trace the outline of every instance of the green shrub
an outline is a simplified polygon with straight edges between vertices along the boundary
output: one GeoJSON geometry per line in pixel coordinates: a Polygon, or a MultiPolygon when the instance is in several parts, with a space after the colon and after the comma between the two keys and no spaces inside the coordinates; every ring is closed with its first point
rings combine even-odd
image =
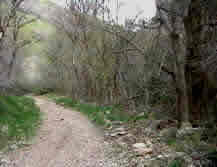
{"type": "Polygon", "coordinates": [[[182,164],[180,160],[173,160],[169,165],[168,167],[182,167],[182,164]]]}
{"type": "Polygon", "coordinates": [[[0,148],[2,148],[7,145],[10,141],[17,140],[26,140],[35,135],[35,133],[40,121],[40,112],[39,108],[35,105],[34,100],[28,97],[8,96],[0,96],[0,111],[1,115],[0,120],[0,148]]]}
{"type": "Polygon", "coordinates": [[[58,97],[53,95],[49,95],[47,96],[56,102],[56,104],[64,105],[63,106],[72,108],[83,113],[89,117],[89,119],[99,125],[107,125],[107,121],[120,121],[125,122],[129,120],[130,120],[130,116],[129,116],[123,112],[123,110],[121,106],[99,106],[91,104],[81,103],[69,97],[58,97]]]}

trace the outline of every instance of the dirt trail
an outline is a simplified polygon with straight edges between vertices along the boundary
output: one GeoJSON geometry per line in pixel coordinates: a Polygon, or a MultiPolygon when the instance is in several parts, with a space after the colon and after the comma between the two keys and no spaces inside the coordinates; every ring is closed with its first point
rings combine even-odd
{"type": "Polygon", "coordinates": [[[103,136],[97,128],[84,116],[81,113],[64,108],[55,104],[55,103],[43,98],[35,97],[36,102],[39,107],[43,113],[43,123],[40,130],[39,129],[39,134],[35,138],[32,145],[24,148],[15,152],[11,153],[9,157],[15,163],[17,167],[99,167],[104,166],[103,161],[104,157],[103,148],[103,136]]]}

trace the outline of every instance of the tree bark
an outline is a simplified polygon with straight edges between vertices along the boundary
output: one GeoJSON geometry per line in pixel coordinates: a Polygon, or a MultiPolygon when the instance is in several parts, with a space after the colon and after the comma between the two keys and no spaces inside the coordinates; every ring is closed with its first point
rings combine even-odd
{"type": "Polygon", "coordinates": [[[216,28],[210,28],[210,23],[212,23],[213,16],[210,17],[210,10],[198,0],[199,1],[191,1],[189,7],[188,14],[184,20],[186,35],[186,46],[187,52],[186,59],[187,61],[185,67],[185,71],[187,78],[186,82],[188,87],[189,108],[190,114],[190,121],[193,122],[208,121],[208,106],[209,104],[215,96],[211,95],[215,92],[215,84],[210,83],[210,79],[207,66],[205,62],[212,54],[216,54],[215,52],[213,53],[211,49],[216,37],[215,34],[216,28]]]}
{"type": "Polygon", "coordinates": [[[174,53],[175,56],[176,54],[176,61],[174,67],[175,72],[176,76],[175,85],[176,83],[177,101],[177,110],[176,108],[178,119],[180,124],[185,124],[189,122],[189,100],[187,86],[185,72],[185,57],[186,53],[185,49],[182,44],[182,39],[176,33],[176,36],[171,37],[172,39],[172,45],[174,53]]]}

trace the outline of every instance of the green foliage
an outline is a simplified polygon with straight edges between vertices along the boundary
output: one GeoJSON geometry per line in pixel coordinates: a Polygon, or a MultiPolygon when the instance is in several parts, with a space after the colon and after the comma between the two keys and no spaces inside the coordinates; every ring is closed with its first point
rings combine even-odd
{"type": "Polygon", "coordinates": [[[0,148],[2,148],[6,146],[10,141],[17,140],[26,140],[30,138],[31,136],[35,135],[35,133],[40,121],[40,112],[39,108],[35,106],[34,100],[28,97],[8,96],[0,96],[0,111],[1,115],[0,120],[0,148]]]}
{"type": "MultiPolygon", "coordinates": [[[[20,37],[23,37],[29,39],[29,38],[33,38],[34,33],[40,33],[38,32],[42,33],[42,34],[47,36],[52,35],[56,32],[56,28],[48,23],[45,22],[40,20],[37,20],[33,22],[29,24],[28,24],[22,28],[22,34],[20,34],[20,37]]],[[[28,20],[35,19],[35,17],[30,15],[29,15],[25,18],[28,20]]]]}
{"type": "Polygon", "coordinates": [[[47,96],[58,104],[75,109],[83,113],[88,116],[88,118],[94,122],[98,125],[108,125],[108,121],[119,121],[126,122],[131,119],[130,118],[130,117],[124,113],[122,108],[119,106],[98,106],[93,104],[81,103],[71,98],[67,97],[59,97],[51,94],[47,96]]]}
{"type": "Polygon", "coordinates": [[[35,96],[39,95],[43,95],[51,93],[53,90],[52,88],[32,88],[31,90],[32,94],[37,95],[35,96]]]}
{"type": "Polygon", "coordinates": [[[176,144],[176,139],[168,139],[167,144],[170,146],[172,146],[176,144]]]}
{"type": "Polygon", "coordinates": [[[169,165],[168,167],[182,167],[182,164],[180,160],[173,160],[169,165]]]}
{"type": "Polygon", "coordinates": [[[51,0],[40,0],[40,3],[47,4],[49,5],[53,3],[49,1],[51,0]]]}
{"type": "Polygon", "coordinates": [[[58,100],[61,96],[58,95],[54,93],[48,93],[50,94],[46,94],[46,97],[54,101],[58,100]]]}
{"type": "Polygon", "coordinates": [[[149,115],[148,114],[144,112],[143,115],[136,115],[136,116],[131,118],[130,121],[131,121],[135,122],[140,120],[144,120],[148,119],[149,115]]]}
{"type": "MultiPolygon", "coordinates": [[[[25,54],[27,55],[33,55],[34,52],[36,55],[40,55],[41,53],[47,46],[48,45],[46,40],[52,37],[53,37],[56,32],[56,28],[53,26],[47,23],[40,20],[37,20],[33,22],[24,26],[21,30],[19,35],[19,39],[22,40],[28,40],[33,41],[31,45],[26,45],[29,46],[25,48],[25,52],[29,52],[25,54]],[[42,37],[44,37],[39,41],[41,42],[34,42],[41,38],[42,37]]],[[[35,19],[35,17],[30,15],[29,15],[25,18],[28,20],[35,19]]]]}
{"type": "Polygon", "coordinates": [[[175,141],[171,140],[166,143],[174,150],[178,152],[185,152],[186,150],[186,146],[185,148],[186,144],[185,146],[186,142],[185,141],[183,142],[177,140],[175,141]]]}

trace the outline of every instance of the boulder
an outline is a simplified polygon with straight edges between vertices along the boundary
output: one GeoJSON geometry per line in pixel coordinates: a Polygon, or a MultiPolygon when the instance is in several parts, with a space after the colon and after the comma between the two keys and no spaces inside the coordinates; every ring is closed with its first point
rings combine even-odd
{"type": "Polygon", "coordinates": [[[136,144],[132,144],[134,145],[132,146],[137,155],[144,156],[145,155],[152,154],[153,153],[153,149],[149,147],[147,147],[147,145],[143,143],[134,143],[136,144]]]}

